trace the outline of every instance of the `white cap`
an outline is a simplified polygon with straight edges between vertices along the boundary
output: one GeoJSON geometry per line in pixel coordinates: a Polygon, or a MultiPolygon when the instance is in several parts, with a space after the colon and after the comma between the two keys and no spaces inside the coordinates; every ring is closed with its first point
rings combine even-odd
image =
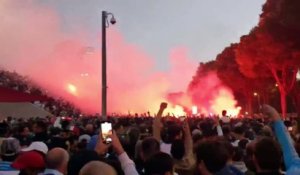
{"type": "Polygon", "coordinates": [[[199,135],[197,134],[201,135],[202,134],[201,130],[197,129],[194,129],[192,132],[193,137],[195,135],[199,135]]]}
{"type": "Polygon", "coordinates": [[[42,142],[36,141],[37,142],[32,142],[29,147],[25,148],[20,151],[24,152],[33,151],[37,151],[41,152],[45,154],[47,154],[48,150],[48,148],[46,144],[42,142]]]}
{"type": "Polygon", "coordinates": [[[83,135],[81,135],[78,139],[79,142],[83,141],[85,139],[87,142],[88,144],[90,142],[91,138],[92,137],[86,134],[83,135]]]}

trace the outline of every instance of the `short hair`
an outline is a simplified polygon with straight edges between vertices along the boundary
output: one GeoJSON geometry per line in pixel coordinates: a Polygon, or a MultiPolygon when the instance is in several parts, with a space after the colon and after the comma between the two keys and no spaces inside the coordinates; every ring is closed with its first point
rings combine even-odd
{"type": "Polygon", "coordinates": [[[145,138],[142,142],[141,146],[141,150],[143,154],[144,159],[146,160],[148,159],[153,155],[159,152],[160,150],[160,143],[156,139],[152,137],[147,137],[149,138],[145,138]]]}
{"type": "Polygon", "coordinates": [[[173,142],[178,135],[180,135],[181,131],[182,133],[182,128],[179,126],[175,124],[171,124],[173,125],[168,126],[167,132],[168,136],[170,142],[173,142]]]}
{"type": "Polygon", "coordinates": [[[208,171],[212,173],[215,173],[219,171],[223,168],[224,168],[230,156],[230,154],[227,146],[225,143],[225,141],[222,141],[218,139],[214,139],[212,140],[208,140],[200,142],[200,144],[196,147],[196,151],[197,161],[199,164],[202,160],[203,161],[208,171]]]}
{"type": "Polygon", "coordinates": [[[173,170],[174,163],[172,158],[169,154],[161,152],[160,152],[156,154],[155,154],[145,162],[145,166],[144,167],[145,171],[145,175],[163,175],[167,172],[172,172],[173,170]]]}
{"type": "Polygon", "coordinates": [[[87,150],[83,150],[79,152],[72,155],[68,163],[68,175],[78,175],[78,173],[82,167],[86,164],[91,161],[98,160],[100,159],[98,155],[95,151],[87,150]]]}
{"type": "Polygon", "coordinates": [[[24,124],[20,124],[17,129],[18,129],[18,133],[22,133],[23,132],[25,128],[30,128],[28,126],[24,124]]]}
{"type": "Polygon", "coordinates": [[[37,120],[35,123],[36,127],[37,127],[43,130],[47,130],[47,126],[48,127],[46,123],[42,120],[37,120]]]}
{"type": "Polygon", "coordinates": [[[48,152],[46,156],[46,164],[47,168],[53,169],[57,169],[61,167],[63,164],[68,162],[69,156],[67,151],[61,148],[54,148],[48,152]]]}
{"type": "Polygon", "coordinates": [[[227,112],[226,110],[222,110],[222,116],[226,116],[227,112]]]}
{"type": "Polygon", "coordinates": [[[180,139],[181,140],[176,140],[172,142],[171,149],[171,154],[173,157],[174,158],[178,160],[181,160],[183,157],[185,153],[185,148],[184,141],[180,139]]]}
{"type": "Polygon", "coordinates": [[[82,167],[79,173],[79,175],[117,175],[117,174],[113,167],[103,162],[99,161],[91,161],[82,167]]]}
{"type": "Polygon", "coordinates": [[[279,170],[279,169],[281,165],[281,161],[282,157],[280,145],[276,141],[271,138],[264,137],[260,139],[254,144],[254,155],[258,166],[263,170],[279,170]]]}

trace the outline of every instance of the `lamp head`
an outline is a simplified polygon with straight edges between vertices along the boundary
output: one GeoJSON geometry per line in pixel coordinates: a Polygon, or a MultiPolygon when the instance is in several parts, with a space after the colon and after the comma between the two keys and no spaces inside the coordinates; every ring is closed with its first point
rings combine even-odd
{"type": "Polygon", "coordinates": [[[116,22],[116,20],[113,15],[110,20],[110,22],[113,26],[116,22]]]}

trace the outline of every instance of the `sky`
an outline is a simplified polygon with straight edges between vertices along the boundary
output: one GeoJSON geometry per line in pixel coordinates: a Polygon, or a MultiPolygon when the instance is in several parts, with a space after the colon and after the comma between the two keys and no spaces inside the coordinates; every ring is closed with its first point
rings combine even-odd
{"type": "Polygon", "coordinates": [[[165,70],[169,68],[168,56],[171,49],[175,47],[187,47],[190,58],[198,62],[204,62],[215,59],[216,55],[231,43],[239,41],[240,36],[247,34],[258,22],[261,11],[261,7],[265,0],[41,0],[37,2],[55,9],[62,20],[62,30],[66,33],[78,34],[83,28],[87,33],[86,45],[89,47],[100,48],[101,44],[97,38],[101,30],[101,11],[105,10],[113,13],[117,21],[116,25],[112,26],[108,29],[115,28],[120,32],[126,41],[140,47],[155,59],[155,68],[159,70],[165,70]]]}

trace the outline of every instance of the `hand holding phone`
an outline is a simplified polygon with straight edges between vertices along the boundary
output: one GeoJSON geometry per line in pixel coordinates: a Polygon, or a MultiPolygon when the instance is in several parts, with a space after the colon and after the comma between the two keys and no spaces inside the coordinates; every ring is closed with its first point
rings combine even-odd
{"type": "Polygon", "coordinates": [[[121,143],[117,135],[116,136],[116,132],[113,132],[112,135],[112,146],[114,150],[117,154],[118,155],[120,155],[125,152],[121,143]]]}
{"type": "Polygon", "coordinates": [[[101,136],[104,143],[108,144],[112,142],[112,124],[108,122],[105,122],[101,124],[101,136]]]}

